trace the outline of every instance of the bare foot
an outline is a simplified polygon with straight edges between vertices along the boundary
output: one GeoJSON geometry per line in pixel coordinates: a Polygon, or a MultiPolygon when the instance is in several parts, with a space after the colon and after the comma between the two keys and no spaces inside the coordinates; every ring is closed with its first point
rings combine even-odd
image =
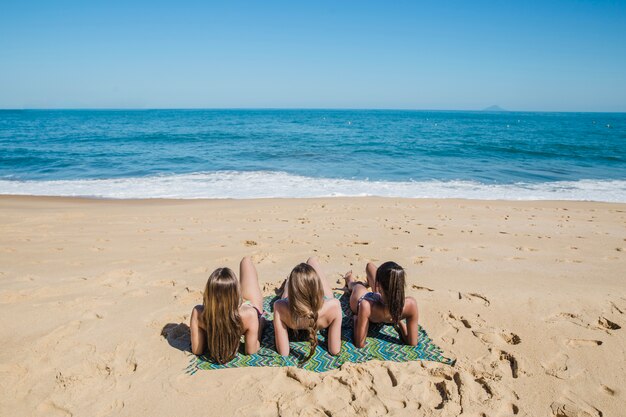
{"type": "Polygon", "coordinates": [[[286,285],[286,280],[287,282],[286,278],[279,287],[275,289],[275,293],[279,298],[283,298],[284,293],[286,285]]]}
{"type": "Polygon", "coordinates": [[[345,282],[345,287],[350,293],[352,290],[352,288],[354,284],[355,280],[353,276],[352,271],[348,271],[343,277],[345,282]]]}

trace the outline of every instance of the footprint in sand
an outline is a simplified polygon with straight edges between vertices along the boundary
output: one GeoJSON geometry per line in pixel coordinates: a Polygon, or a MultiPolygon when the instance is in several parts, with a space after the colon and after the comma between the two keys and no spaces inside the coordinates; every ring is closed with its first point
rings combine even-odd
{"type": "Polygon", "coordinates": [[[434,290],[430,288],[416,285],[412,285],[412,289],[423,291],[433,292],[434,290]]]}
{"type": "Polygon", "coordinates": [[[504,387],[498,384],[498,379],[489,373],[470,368],[470,370],[462,372],[463,378],[458,382],[463,382],[462,387],[462,392],[463,396],[477,400],[484,405],[489,405],[497,407],[494,411],[498,410],[496,415],[515,415],[519,413],[519,408],[515,402],[519,399],[519,395],[508,387],[504,387]]]}
{"type": "Polygon", "coordinates": [[[587,347],[600,346],[604,343],[600,340],[586,339],[569,339],[566,341],[566,345],[572,347],[587,347]]]}
{"type": "Polygon", "coordinates": [[[521,338],[517,334],[510,332],[503,331],[501,332],[490,332],[472,331],[473,335],[483,342],[489,345],[492,344],[501,344],[516,345],[521,343],[521,338]]]}
{"type": "Polygon", "coordinates": [[[526,258],[514,256],[515,257],[506,257],[505,260],[510,261],[517,261],[526,260],[526,258]]]}
{"type": "Polygon", "coordinates": [[[477,293],[462,293],[458,292],[458,298],[461,300],[467,300],[471,302],[484,304],[482,305],[486,306],[490,306],[490,302],[488,298],[481,294],[477,293]]]}
{"type": "Polygon", "coordinates": [[[552,376],[558,379],[565,380],[570,378],[571,371],[568,366],[569,356],[563,353],[564,352],[560,352],[549,361],[540,365],[544,368],[544,370],[547,375],[552,376]]]}
{"type": "Polygon", "coordinates": [[[58,404],[51,400],[46,400],[37,406],[37,410],[47,416],[55,417],[56,416],[67,416],[69,417],[73,415],[68,409],[58,404]]]}
{"type": "Polygon", "coordinates": [[[450,250],[447,248],[433,247],[429,250],[432,252],[447,252],[450,250]]]}
{"type": "Polygon", "coordinates": [[[271,254],[267,253],[256,253],[251,256],[253,263],[257,264],[261,264],[269,262],[273,263],[277,263],[276,262],[271,254]]]}
{"type": "Polygon", "coordinates": [[[521,376],[527,376],[532,375],[521,368],[523,368],[520,364],[520,359],[510,352],[490,347],[488,349],[488,354],[476,361],[486,368],[483,370],[493,378],[500,379],[504,377],[509,377],[516,379],[521,376]]]}
{"type": "Polygon", "coordinates": [[[621,315],[625,314],[626,309],[619,306],[614,302],[610,301],[609,304],[611,308],[611,312],[614,313],[620,314],[621,315]]]}
{"type": "Polygon", "coordinates": [[[617,330],[621,329],[621,326],[614,322],[602,316],[598,318],[598,324],[602,327],[607,330],[617,330]]]}
{"type": "Polygon", "coordinates": [[[602,411],[589,404],[580,398],[580,396],[569,392],[567,395],[554,402],[549,406],[553,417],[602,417],[603,415],[602,411]]]}
{"type": "Polygon", "coordinates": [[[175,280],[169,279],[167,279],[163,280],[155,281],[153,285],[157,286],[166,287],[174,287],[178,285],[178,282],[175,280]]]}
{"type": "Polygon", "coordinates": [[[474,381],[478,387],[478,393],[477,395],[481,402],[485,402],[491,400],[494,396],[494,391],[491,386],[489,382],[486,378],[481,376],[474,379],[474,381]]]}
{"type": "Polygon", "coordinates": [[[611,396],[615,396],[617,393],[617,391],[603,384],[601,384],[600,389],[601,392],[607,395],[611,396]]]}
{"type": "Polygon", "coordinates": [[[481,262],[481,259],[477,258],[473,258],[457,257],[457,260],[467,262],[475,263],[477,262],[481,262]]]}
{"type": "Polygon", "coordinates": [[[499,351],[499,360],[503,362],[507,362],[510,368],[512,378],[518,378],[519,374],[520,374],[518,361],[515,356],[511,354],[504,351],[499,351]]]}
{"type": "Polygon", "coordinates": [[[587,328],[597,328],[591,324],[583,319],[580,315],[572,313],[566,312],[562,312],[546,319],[546,323],[551,323],[568,322],[580,327],[587,328]]]}
{"type": "Polygon", "coordinates": [[[472,324],[466,319],[462,316],[458,317],[456,316],[451,312],[449,312],[447,316],[444,317],[449,324],[450,324],[458,331],[460,328],[459,324],[463,326],[463,327],[467,329],[471,329],[472,328],[472,324]]]}
{"type": "Polygon", "coordinates": [[[252,240],[246,240],[243,242],[244,246],[250,247],[251,246],[256,246],[259,244],[256,241],[252,240]]]}
{"type": "Polygon", "coordinates": [[[517,248],[516,246],[516,250],[526,252],[536,252],[539,250],[535,248],[522,246],[518,246],[517,248]]]}
{"type": "Polygon", "coordinates": [[[562,258],[559,258],[555,259],[555,262],[562,263],[574,263],[579,264],[584,262],[582,260],[566,258],[560,259],[562,258]]]}

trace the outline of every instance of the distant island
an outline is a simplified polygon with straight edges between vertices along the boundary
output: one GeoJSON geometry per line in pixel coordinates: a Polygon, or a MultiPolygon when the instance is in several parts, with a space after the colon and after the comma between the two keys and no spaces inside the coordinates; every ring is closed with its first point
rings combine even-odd
{"type": "Polygon", "coordinates": [[[489,112],[505,112],[509,111],[497,105],[493,105],[483,109],[482,111],[489,112]]]}

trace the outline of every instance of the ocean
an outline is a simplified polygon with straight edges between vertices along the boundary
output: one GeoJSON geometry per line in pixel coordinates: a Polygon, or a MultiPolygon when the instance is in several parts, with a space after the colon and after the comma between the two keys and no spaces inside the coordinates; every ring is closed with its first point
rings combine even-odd
{"type": "Polygon", "coordinates": [[[562,113],[362,110],[0,110],[0,194],[79,196],[106,198],[256,198],[281,197],[374,196],[526,200],[582,200],[626,202],[626,113],[562,113]]]}

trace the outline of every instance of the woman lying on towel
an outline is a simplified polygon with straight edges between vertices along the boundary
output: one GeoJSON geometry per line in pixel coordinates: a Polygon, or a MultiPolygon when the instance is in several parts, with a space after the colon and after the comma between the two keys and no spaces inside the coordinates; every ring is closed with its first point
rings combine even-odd
{"type": "Polygon", "coordinates": [[[258,351],[265,320],[262,315],[263,309],[263,299],[259,286],[257,272],[250,258],[245,256],[240,263],[240,280],[230,268],[217,268],[209,277],[203,294],[203,305],[196,306],[192,311],[190,324],[192,352],[197,355],[205,353],[212,360],[220,364],[226,363],[234,358],[239,349],[241,336],[245,338],[245,354],[252,354],[258,351]]]}
{"type": "Polygon", "coordinates": [[[339,301],[333,297],[332,291],[324,279],[317,258],[309,258],[306,263],[299,264],[292,270],[285,284],[282,298],[274,303],[274,318],[275,340],[278,353],[284,356],[289,355],[289,334],[288,329],[299,330],[307,330],[310,344],[310,350],[308,356],[301,361],[302,364],[312,357],[318,345],[317,331],[328,327],[328,350],[330,354],[337,355],[341,347],[341,329],[342,313],[339,301]]]}
{"type": "Polygon", "coordinates": [[[357,281],[353,278],[351,270],[344,276],[347,290],[351,291],[350,302],[350,307],[354,315],[354,343],[357,348],[364,347],[370,322],[375,323],[389,323],[395,326],[404,343],[413,346],[417,345],[418,339],[418,311],[417,304],[414,298],[405,296],[405,271],[401,266],[393,262],[387,262],[378,267],[372,263],[368,263],[366,269],[367,283],[357,281]],[[401,320],[406,319],[406,323],[401,320]]]}

